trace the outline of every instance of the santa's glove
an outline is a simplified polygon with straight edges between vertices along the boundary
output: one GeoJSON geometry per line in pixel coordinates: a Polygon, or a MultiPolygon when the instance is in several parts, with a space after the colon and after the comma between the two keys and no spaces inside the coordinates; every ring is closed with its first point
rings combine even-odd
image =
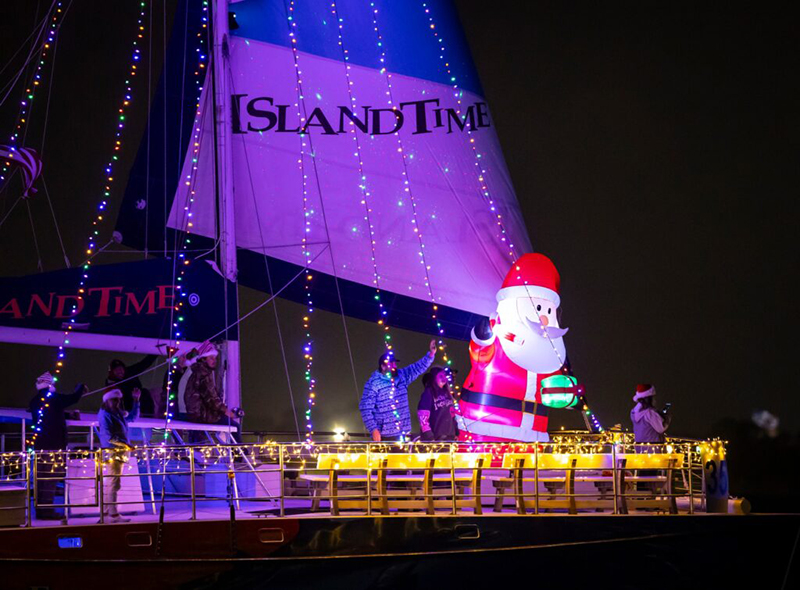
{"type": "Polygon", "coordinates": [[[476,339],[480,341],[486,341],[492,338],[493,334],[489,320],[486,318],[481,318],[478,322],[473,329],[473,333],[476,339]]]}
{"type": "Polygon", "coordinates": [[[431,430],[426,430],[421,433],[421,440],[425,442],[432,442],[435,440],[433,434],[431,430]]]}

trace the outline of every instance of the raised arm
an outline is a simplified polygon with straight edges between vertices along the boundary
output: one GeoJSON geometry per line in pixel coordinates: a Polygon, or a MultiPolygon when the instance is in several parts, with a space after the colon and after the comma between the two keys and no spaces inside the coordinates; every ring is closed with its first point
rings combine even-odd
{"type": "Polygon", "coordinates": [[[419,360],[403,368],[398,371],[398,377],[403,380],[409,383],[417,379],[429,369],[435,358],[436,345],[435,340],[431,340],[430,349],[428,353],[419,360]]]}
{"type": "Polygon", "coordinates": [[[140,361],[130,366],[126,367],[125,376],[126,378],[131,377],[137,375],[141,373],[147,369],[155,362],[159,355],[152,354],[146,356],[140,361]]]}

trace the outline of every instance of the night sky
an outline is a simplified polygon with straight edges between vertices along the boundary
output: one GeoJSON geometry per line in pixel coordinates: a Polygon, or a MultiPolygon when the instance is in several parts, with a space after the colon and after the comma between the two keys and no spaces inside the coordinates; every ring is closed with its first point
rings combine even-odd
{"type": "MultiPolygon", "coordinates": [[[[766,409],[780,417],[782,430],[798,433],[795,290],[790,287],[798,262],[792,203],[796,198],[798,115],[795,79],[799,69],[795,23],[777,9],[703,6],[685,2],[575,3],[483,3],[457,2],[535,251],[551,256],[562,276],[562,323],[571,329],[565,340],[574,372],[586,386],[591,405],[604,425],[628,424],[636,382],[656,383],[660,402],[673,402],[675,435],[712,436],[723,417],[747,421],[755,409],[766,409]]],[[[139,0],[75,0],[60,35],[49,110],[44,91],[36,98],[27,145],[40,149],[47,117],[44,175],[70,260],[79,263],[112,143],[115,110],[119,105],[139,0]]],[[[314,423],[319,431],[339,426],[361,431],[356,402],[381,350],[379,330],[372,324],[348,319],[358,384],[353,383],[339,316],[318,313],[315,368],[320,385],[314,423]]],[[[243,327],[243,385],[248,429],[294,429],[273,309],[269,305],[243,327]]],[[[0,406],[27,406],[35,377],[53,364],[54,350],[0,344],[5,362],[0,406]]],[[[0,276],[37,273],[37,258],[25,205],[14,210],[0,230],[0,276]]],[[[7,0],[0,4],[0,69],[34,28],[36,0],[7,0]]],[[[304,408],[299,305],[282,301],[277,304],[299,413],[304,408]]],[[[44,270],[63,269],[64,261],[43,190],[30,203],[44,270]]],[[[140,81],[112,203],[118,203],[147,117],[146,79],[140,81]]],[[[102,385],[109,357],[130,355],[69,352],[65,385],[84,380],[93,388],[102,385]]],[[[426,352],[427,336],[396,331],[397,355],[410,362],[426,352]]],[[[152,91],[157,84],[162,33],[162,0],[154,1],[152,91]]],[[[18,86],[0,109],[0,144],[11,134],[21,90],[18,86]]],[[[468,364],[466,343],[452,342],[449,349],[464,378],[468,364]]],[[[550,427],[582,425],[575,413],[552,411],[550,427]]],[[[19,191],[16,182],[0,194],[0,219],[4,218],[19,191]]],[[[242,312],[262,301],[264,295],[244,290],[242,312]]],[[[100,262],[133,261],[140,253],[111,253],[100,262]]],[[[18,56],[0,75],[2,88],[20,63],[18,56]]],[[[84,400],[81,408],[96,409],[99,400],[84,400]]],[[[412,408],[422,388],[414,385],[412,408]]],[[[175,3],[167,2],[168,23],[175,3]]]]}

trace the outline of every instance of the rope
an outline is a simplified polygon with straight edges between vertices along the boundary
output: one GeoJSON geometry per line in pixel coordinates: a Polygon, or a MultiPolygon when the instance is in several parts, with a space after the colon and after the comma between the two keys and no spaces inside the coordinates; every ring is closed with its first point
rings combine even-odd
{"type": "Polygon", "coordinates": [[[43,175],[41,174],[42,184],[55,226],[56,232],[65,262],[66,268],[72,268],[67,254],[65,248],[62,237],[48,189],[43,175]]]}
{"type": "Polygon", "coordinates": [[[43,265],[42,261],[36,232],[34,224],[31,210],[30,205],[30,201],[26,199],[25,201],[32,231],[34,244],[37,257],[37,267],[39,272],[43,272],[43,265]]]}
{"type": "MultiPolygon", "coordinates": [[[[298,440],[301,440],[301,435],[291,380],[285,346],[280,325],[279,315],[277,309],[277,303],[273,300],[273,308],[281,352],[290,399],[298,440]]],[[[262,250],[266,252],[266,248],[257,200],[255,196],[255,190],[247,147],[242,135],[242,142],[245,159],[245,163],[247,168],[256,216],[262,250]]],[[[266,254],[263,256],[269,291],[272,293],[273,289],[271,274],[268,261],[266,254]]],[[[232,91],[231,95],[236,93],[234,81],[231,73],[229,71],[229,81],[232,91]]]]}
{"type": "MultiPolygon", "coordinates": [[[[148,180],[145,183],[145,225],[144,258],[146,259],[148,255],[149,235],[149,226],[150,206],[149,208],[150,166],[151,126],[148,121],[146,130],[145,151],[146,149],[145,162],[145,178],[148,180]]],[[[148,57],[147,80],[147,110],[148,116],[151,112],[152,100],[152,53],[154,33],[153,28],[153,12],[152,7],[148,12],[148,57]]]]}
{"type": "MultiPolygon", "coordinates": [[[[234,322],[213,335],[207,338],[208,341],[212,341],[236,326],[274,300],[296,280],[308,270],[304,267],[277,291],[264,301],[234,322]]],[[[126,378],[115,383],[117,385],[124,383],[156,370],[170,363],[171,359],[164,361],[164,362],[151,367],[137,374],[126,378]]],[[[83,397],[106,391],[107,387],[103,387],[87,392],[83,397]]],[[[310,260],[309,265],[325,252],[325,248],[310,260]]]]}
{"type": "Polygon", "coordinates": [[[19,79],[24,73],[28,66],[39,51],[42,45],[40,42],[41,38],[49,23],[49,17],[57,0],[54,0],[45,16],[36,39],[32,45],[30,51],[23,64],[11,81],[6,84],[0,91],[6,93],[0,101],[0,107],[5,102],[10,95],[19,79]]]}
{"type": "MultiPolygon", "coordinates": [[[[11,214],[16,206],[22,199],[21,195],[17,199],[0,222],[0,227],[1,227],[11,214]]],[[[10,175],[9,180],[11,177],[10,175]]]]}

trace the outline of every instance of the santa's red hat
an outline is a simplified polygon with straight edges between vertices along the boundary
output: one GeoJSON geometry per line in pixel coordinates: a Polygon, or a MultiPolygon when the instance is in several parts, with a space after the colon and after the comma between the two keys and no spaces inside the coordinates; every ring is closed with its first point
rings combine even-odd
{"type": "Polygon", "coordinates": [[[533,297],[545,299],[554,303],[557,308],[560,303],[559,289],[560,283],[560,276],[553,263],[547,256],[537,253],[530,253],[524,255],[513,264],[496,296],[498,302],[508,298],[527,297],[533,297]]]}
{"type": "Polygon", "coordinates": [[[648,397],[655,396],[656,391],[654,386],[650,384],[638,384],[636,388],[636,392],[633,398],[634,401],[639,401],[644,398],[648,397]]]}

